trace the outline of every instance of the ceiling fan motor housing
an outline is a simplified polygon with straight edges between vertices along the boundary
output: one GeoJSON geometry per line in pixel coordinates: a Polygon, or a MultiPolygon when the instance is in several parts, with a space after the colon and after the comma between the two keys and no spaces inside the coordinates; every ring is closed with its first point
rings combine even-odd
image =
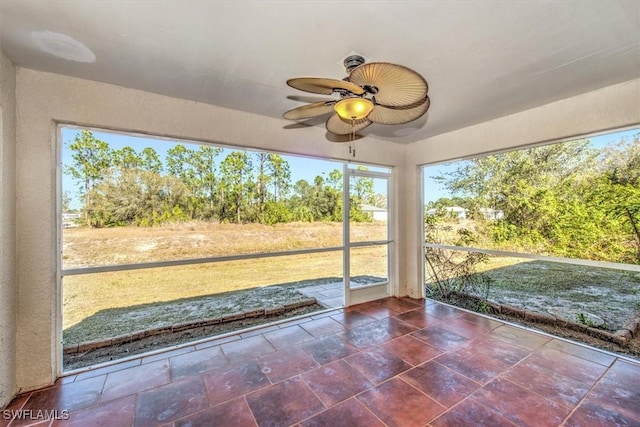
{"type": "Polygon", "coordinates": [[[365,63],[365,59],[362,56],[358,55],[351,55],[345,58],[343,63],[345,67],[347,73],[349,73],[355,68],[365,63]]]}

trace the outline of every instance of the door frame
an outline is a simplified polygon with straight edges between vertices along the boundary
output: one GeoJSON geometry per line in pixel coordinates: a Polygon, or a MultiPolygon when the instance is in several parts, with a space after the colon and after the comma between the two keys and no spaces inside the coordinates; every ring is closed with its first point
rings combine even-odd
{"type": "Polygon", "coordinates": [[[387,297],[391,294],[392,285],[391,281],[394,276],[393,268],[395,264],[394,259],[395,232],[393,224],[395,224],[393,216],[394,209],[393,184],[393,172],[381,172],[349,168],[349,164],[345,164],[343,176],[343,266],[344,306],[347,307],[352,305],[387,297]],[[387,240],[379,241],[351,242],[350,231],[350,209],[351,177],[366,177],[386,180],[387,212],[387,240]],[[387,281],[351,289],[350,283],[351,269],[351,248],[387,245],[387,281]]]}

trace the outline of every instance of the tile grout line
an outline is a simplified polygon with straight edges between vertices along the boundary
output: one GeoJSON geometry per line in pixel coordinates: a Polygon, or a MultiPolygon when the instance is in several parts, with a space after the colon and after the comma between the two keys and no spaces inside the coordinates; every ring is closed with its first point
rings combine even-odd
{"type": "Polygon", "coordinates": [[[581,406],[587,399],[593,390],[600,382],[605,376],[612,368],[618,359],[619,358],[615,358],[611,363],[598,378],[594,381],[592,385],[589,389],[565,418],[562,422],[561,425],[565,424],[569,419],[581,406]]]}

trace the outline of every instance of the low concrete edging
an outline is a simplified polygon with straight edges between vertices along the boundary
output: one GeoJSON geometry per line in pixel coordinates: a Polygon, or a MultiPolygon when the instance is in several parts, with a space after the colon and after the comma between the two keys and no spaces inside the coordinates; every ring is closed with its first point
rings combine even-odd
{"type": "Polygon", "coordinates": [[[626,346],[630,340],[640,332],[640,311],[636,311],[625,323],[621,329],[613,332],[591,327],[585,324],[574,322],[555,316],[527,311],[523,309],[491,302],[486,303],[496,313],[510,315],[522,318],[523,320],[563,327],[579,332],[587,334],[596,338],[612,342],[621,346],[626,346]]]}
{"type": "Polygon", "coordinates": [[[279,306],[261,308],[249,311],[232,313],[212,318],[192,321],[188,321],[171,325],[134,332],[110,338],[90,341],[63,347],[63,354],[75,354],[107,347],[114,345],[122,345],[148,337],[214,325],[228,323],[239,320],[264,316],[267,317],[282,314],[295,309],[312,305],[317,304],[316,298],[308,298],[303,300],[279,306]]]}

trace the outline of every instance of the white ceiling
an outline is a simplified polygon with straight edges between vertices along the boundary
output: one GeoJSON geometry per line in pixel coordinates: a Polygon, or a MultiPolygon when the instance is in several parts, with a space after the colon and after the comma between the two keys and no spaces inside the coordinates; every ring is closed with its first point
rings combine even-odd
{"type": "MultiPolygon", "coordinates": [[[[396,142],[410,142],[489,120],[610,85],[640,77],[640,1],[263,1],[1,1],[0,6],[0,49],[18,66],[94,80],[278,118],[286,111],[320,97],[287,87],[287,78],[305,76],[344,78],[343,57],[355,52],[370,60],[402,64],[422,74],[430,84],[431,109],[416,122],[395,126],[373,125],[361,133],[396,142]]],[[[282,118],[283,131],[293,126],[282,118]]],[[[311,123],[323,127],[322,120],[311,123]]]]}

